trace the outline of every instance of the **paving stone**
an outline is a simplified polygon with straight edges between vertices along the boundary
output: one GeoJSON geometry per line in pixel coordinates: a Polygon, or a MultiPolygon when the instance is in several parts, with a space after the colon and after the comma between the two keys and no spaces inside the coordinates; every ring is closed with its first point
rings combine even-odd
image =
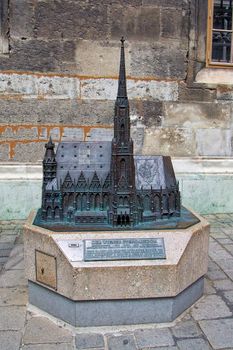
{"type": "Polygon", "coordinates": [[[224,291],[229,290],[233,290],[233,282],[231,280],[227,279],[223,280],[217,280],[213,282],[214,287],[218,290],[224,291]]]}
{"type": "Polygon", "coordinates": [[[10,235],[2,234],[0,236],[0,243],[10,243],[11,241],[13,244],[17,236],[16,234],[12,235],[14,234],[10,235]]]}
{"type": "Polygon", "coordinates": [[[143,350],[179,350],[178,347],[174,346],[170,346],[168,347],[157,347],[143,348],[143,350]]]}
{"type": "Polygon", "coordinates": [[[195,320],[210,319],[232,316],[232,314],[229,309],[228,307],[221,297],[216,295],[208,295],[200,300],[191,310],[191,314],[195,320]]]}
{"type": "Polygon", "coordinates": [[[212,283],[214,282],[207,280],[209,279],[205,279],[204,282],[204,294],[215,294],[216,292],[217,291],[213,288],[212,283]]]}
{"type": "Polygon", "coordinates": [[[23,256],[19,255],[14,255],[9,257],[6,264],[5,265],[5,270],[23,270],[24,268],[24,260],[23,256]]]}
{"type": "Polygon", "coordinates": [[[211,350],[211,348],[207,342],[203,339],[199,338],[200,339],[193,339],[177,341],[177,344],[180,350],[211,350]]]}
{"type": "Polygon", "coordinates": [[[204,321],[200,321],[200,326],[202,330],[206,336],[211,345],[214,349],[233,348],[233,320],[232,318],[230,319],[208,320],[204,321]]]}
{"type": "Polygon", "coordinates": [[[222,231],[230,238],[233,239],[233,231],[232,227],[226,228],[225,226],[223,229],[222,227],[222,231]]]}
{"type": "Polygon", "coordinates": [[[199,328],[196,323],[192,321],[188,321],[184,322],[182,321],[176,326],[171,329],[173,334],[176,338],[192,338],[200,336],[201,332],[199,328]]]}
{"type": "MultiPolygon", "coordinates": [[[[67,344],[63,343],[61,344],[55,343],[57,344],[41,344],[25,345],[20,349],[25,350],[74,350],[74,348],[72,344],[67,344]]],[[[92,350],[94,350],[93,348],[92,350]]],[[[99,350],[101,350],[100,348],[99,350]]]]}
{"type": "Polygon", "coordinates": [[[214,271],[219,270],[219,268],[217,264],[209,258],[208,265],[208,271],[214,271]]]}
{"type": "Polygon", "coordinates": [[[20,330],[24,327],[26,314],[26,309],[25,307],[11,306],[8,306],[4,307],[0,307],[0,315],[1,313],[0,322],[0,330],[20,330]]]}
{"type": "Polygon", "coordinates": [[[28,298],[27,288],[25,287],[15,287],[11,288],[0,288],[0,306],[22,306],[27,304],[28,298]]]}
{"type": "Polygon", "coordinates": [[[211,236],[212,237],[216,239],[219,238],[225,238],[225,239],[227,238],[226,234],[222,232],[217,228],[216,228],[213,233],[212,229],[210,234],[211,236]]]}
{"type": "Polygon", "coordinates": [[[27,285],[27,280],[25,279],[24,272],[23,270],[6,270],[8,271],[4,271],[0,276],[0,288],[10,287],[25,286],[27,285]]]}
{"type": "Polygon", "coordinates": [[[0,250],[9,250],[11,251],[14,246],[14,243],[12,242],[0,242],[0,250]]]}
{"type": "Polygon", "coordinates": [[[229,271],[227,270],[232,270],[233,268],[233,259],[232,257],[229,259],[220,259],[216,260],[216,262],[221,268],[224,272],[229,271]]]}
{"type": "Polygon", "coordinates": [[[213,227],[220,228],[222,227],[221,221],[220,223],[216,217],[215,217],[211,224],[211,229],[215,228],[213,227]]]}
{"type": "Polygon", "coordinates": [[[214,247],[214,243],[218,243],[216,242],[212,243],[209,244],[213,246],[212,248],[210,245],[209,251],[209,255],[214,261],[222,259],[232,259],[232,255],[225,249],[220,245],[218,245],[218,248],[214,247]]]}
{"type": "Polygon", "coordinates": [[[3,350],[18,350],[20,345],[22,336],[21,332],[15,331],[0,331],[0,349],[3,350]]]}
{"type": "Polygon", "coordinates": [[[209,279],[213,281],[216,280],[222,280],[226,279],[226,275],[223,271],[219,270],[214,270],[216,271],[208,271],[207,275],[206,275],[209,279]]]}
{"type": "Polygon", "coordinates": [[[10,256],[14,256],[18,255],[23,256],[24,252],[24,248],[23,244],[16,244],[11,251],[11,252],[10,256]]]}
{"type": "Polygon", "coordinates": [[[232,280],[233,280],[233,270],[226,270],[225,272],[228,277],[232,280]]]}
{"type": "Polygon", "coordinates": [[[225,246],[225,245],[232,244],[233,243],[232,239],[228,238],[218,238],[217,241],[221,244],[225,246]]]}
{"type": "Polygon", "coordinates": [[[175,345],[174,342],[171,332],[169,329],[142,329],[144,330],[139,330],[135,331],[135,335],[137,344],[139,348],[151,347],[160,346],[160,347],[164,346],[168,346],[175,345]]]}
{"type": "MultiPolygon", "coordinates": [[[[214,218],[218,218],[218,215],[220,214],[205,214],[203,215],[207,220],[208,218],[208,222],[209,221],[214,218]]],[[[228,216],[230,215],[228,214],[223,214],[228,216]]],[[[220,215],[222,215],[221,213],[220,215]]]]}
{"type": "Polygon", "coordinates": [[[0,257],[0,264],[3,265],[8,261],[8,257],[0,257]]]}
{"type": "Polygon", "coordinates": [[[225,246],[225,247],[229,253],[233,254],[233,244],[229,244],[225,246]]]}
{"type": "Polygon", "coordinates": [[[93,334],[87,333],[83,333],[81,334],[77,334],[75,338],[75,341],[77,349],[82,349],[95,348],[99,348],[104,347],[104,340],[102,335],[100,334],[93,334]]]}
{"type": "MultiPolygon", "coordinates": [[[[231,217],[230,214],[226,213],[218,213],[220,214],[215,214],[214,216],[219,219],[224,220],[222,219],[227,219],[231,217]]],[[[208,217],[208,214],[207,215],[208,217]]]]}
{"type": "Polygon", "coordinates": [[[137,349],[133,335],[129,334],[125,335],[113,336],[108,337],[107,341],[109,350],[137,350],[137,349]]]}
{"type": "Polygon", "coordinates": [[[233,304],[233,291],[226,291],[228,292],[224,292],[223,294],[225,298],[226,298],[229,303],[229,304],[233,304]]]}
{"type": "Polygon", "coordinates": [[[9,257],[11,250],[12,249],[0,249],[0,257],[9,257]]]}
{"type": "Polygon", "coordinates": [[[57,325],[51,321],[44,317],[32,317],[28,322],[26,326],[23,341],[24,344],[36,344],[41,343],[39,344],[54,343],[70,343],[72,340],[72,336],[71,332],[57,325]]]}

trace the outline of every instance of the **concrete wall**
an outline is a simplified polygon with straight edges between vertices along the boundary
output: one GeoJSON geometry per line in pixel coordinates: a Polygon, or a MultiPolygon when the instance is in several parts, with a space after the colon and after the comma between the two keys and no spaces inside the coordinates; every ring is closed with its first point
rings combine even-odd
{"type": "MultiPolygon", "coordinates": [[[[231,157],[233,152],[232,132],[233,118],[233,87],[229,81],[222,84],[221,77],[228,76],[227,71],[217,76],[215,80],[209,78],[212,70],[205,71],[205,44],[207,11],[207,0],[118,0],[114,1],[106,0],[99,2],[92,0],[9,0],[9,7],[4,16],[4,28],[8,28],[0,37],[8,38],[9,51],[0,52],[0,162],[19,162],[23,167],[25,163],[41,162],[44,151],[44,145],[50,134],[56,142],[64,139],[93,140],[110,139],[112,134],[114,100],[116,95],[119,60],[119,39],[123,34],[126,38],[126,60],[128,80],[128,91],[131,109],[132,132],[135,143],[135,152],[142,154],[161,154],[177,157],[201,158],[231,157]]],[[[201,203],[197,209],[204,211],[201,203]]],[[[209,207],[213,210],[211,202],[209,207]]],[[[222,207],[214,210],[220,211],[222,207]]]]}

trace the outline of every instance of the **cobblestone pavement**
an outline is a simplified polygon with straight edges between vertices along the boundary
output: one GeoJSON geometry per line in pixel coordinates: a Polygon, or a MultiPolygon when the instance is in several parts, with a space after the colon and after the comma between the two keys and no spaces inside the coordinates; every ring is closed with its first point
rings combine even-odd
{"type": "Polygon", "coordinates": [[[193,307],[183,314],[181,318],[172,324],[162,325],[150,325],[144,326],[85,329],[75,329],[63,323],[52,320],[41,314],[36,314],[34,309],[27,309],[27,283],[24,277],[22,229],[20,223],[1,223],[0,242],[0,350],[69,350],[73,349],[98,350],[191,350],[224,349],[233,350],[233,221],[233,214],[206,215],[211,225],[211,230],[209,258],[209,268],[205,282],[205,295],[193,307]]]}

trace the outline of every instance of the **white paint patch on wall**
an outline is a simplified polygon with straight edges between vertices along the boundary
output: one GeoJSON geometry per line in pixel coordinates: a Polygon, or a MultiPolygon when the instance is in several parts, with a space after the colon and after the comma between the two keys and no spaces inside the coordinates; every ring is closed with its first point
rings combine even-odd
{"type": "Polygon", "coordinates": [[[8,74],[0,73],[0,94],[9,95],[20,95],[24,98],[33,98],[42,97],[46,99],[53,98],[62,98],[60,99],[76,98],[80,96],[80,83],[79,79],[70,77],[58,77],[40,76],[24,74],[8,74]]]}
{"type": "Polygon", "coordinates": [[[221,84],[228,85],[232,85],[233,77],[233,73],[232,68],[227,68],[229,69],[223,68],[217,68],[219,69],[213,68],[211,68],[207,67],[209,68],[204,68],[198,72],[198,73],[195,80],[197,83],[204,83],[209,85],[210,86],[223,85],[221,84]]]}
{"type": "MultiPolygon", "coordinates": [[[[4,73],[0,73],[0,95],[8,96],[17,95],[23,98],[66,99],[74,99],[79,98],[86,99],[109,100],[115,100],[117,92],[118,83],[117,79],[95,78],[91,79],[81,79],[78,77],[42,76],[38,76],[30,74],[18,74],[14,73],[10,74],[4,73]]],[[[151,80],[147,81],[142,80],[128,79],[127,83],[128,87],[128,94],[130,99],[153,99],[157,101],[178,101],[178,83],[174,81],[155,81],[151,80]]]]}
{"type": "Polygon", "coordinates": [[[151,99],[159,101],[177,101],[178,99],[178,84],[177,82],[155,81],[143,81],[139,80],[137,81],[129,80],[127,84],[128,90],[128,94],[130,98],[135,99],[139,98],[140,99],[151,99]]]}
{"type": "Polygon", "coordinates": [[[203,155],[210,156],[214,156],[217,154],[220,156],[231,156],[232,152],[232,131],[228,129],[199,129],[196,131],[197,149],[198,153],[201,157],[203,155]]]}
{"type": "Polygon", "coordinates": [[[116,98],[118,82],[117,80],[109,79],[86,79],[81,82],[81,98],[84,99],[88,99],[105,100],[105,99],[109,100],[113,100],[116,98]]]}
{"type": "MultiPolygon", "coordinates": [[[[178,101],[178,82],[152,81],[145,81],[139,80],[135,81],[129,78],[127,82],[128,97],[131,99],[152,99],[156,101],[178,101]]],[[[81,82],[81,99],[98,99],[102,100],[106,99],[115,100],[117,92],[118,81],[113,79],[86,79],[81,82]]]]}

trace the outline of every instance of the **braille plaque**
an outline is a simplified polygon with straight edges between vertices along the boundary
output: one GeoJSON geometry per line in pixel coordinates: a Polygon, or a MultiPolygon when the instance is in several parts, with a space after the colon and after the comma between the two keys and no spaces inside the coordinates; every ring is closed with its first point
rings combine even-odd
{"type": "Polygon", "coordinates": [[[164,238],[131,238],[129,239],[104,239],[88,240],[84,240],[84,261],[96,261],[119,260],[145,260],[162,259],[166,259],[165,249],[164,244],[164,238]]]}

